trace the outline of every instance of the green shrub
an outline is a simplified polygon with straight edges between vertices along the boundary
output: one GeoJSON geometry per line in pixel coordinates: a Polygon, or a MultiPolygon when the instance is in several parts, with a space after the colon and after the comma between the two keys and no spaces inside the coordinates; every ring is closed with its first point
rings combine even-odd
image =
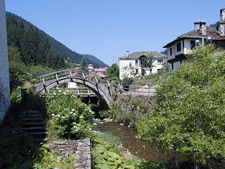
{"type": "Polygon", "coordinates": [[[93,167],[94,169],[111,168],[116,168],[133,169],[135,168],[135,164],[129,164],[123,156],[120,149],[118,147],[121,142],[119,138],[118,137],[114,137],[108,134],[100,134],[93,140],[92,155],[93,167]]]}
{"type": "Polygon", "coordinates": [[[85,104],[81,102],[81,100],[73,96],[72,93],[68,93],[64,91],[58,90],[58,92],[51,94],[47,95],[46,98],[47,106],[48,124],[48,128],[50,131],[50,138],[53,139],[79,139],[91,136],[93,132],[92,130],[93,126],[90,124],[92,121],[93,116],[94,118],[94,113],[95,112],[91,111],[90,107],[85,104]]]}
{"type": "Polygon", "coordinates": [[[110,114],[109,111],[105,110],[101,111],[98,112],[100,117],[98,118],[102,119],[106,118],[110,118],[110,114]]]}
{"type": "Polygon", "coordinates": [[[131,85],[133,82],[133,78],[131,78],[125,77],[122,81],[122,85],[127,86],[131,85]]]}
{"type": "Polygon", "coordinates": [[[48,144],[44,144],[39,150],[39,154],[38,158],[35,159],[35,162],[33,166],[34,169],[49,169],[54,168],[67,169],[74,168],[75,153],[70,156],[72,157],[60,156],[56,155],[55,153],[50,151],[50,145],[48,144]]]}
{"type": "Polygon", "coordinates": [[[163,165],[158,163],[146,161],[143,161],[139,163],[137,167],[137,169],[164,169],[164,167],[162,166],[163,165]]]}
{"type": "Polygon", "coordinates": [[[197,165],[201,164],[210,168],[220,168],[215,166],[215,164],[224,166],[225,148],[224,149],[225,129],[225,97],[224,93],[225,89],[225,52],[216,50],[214,46],[209,45],[207,46],[198,48],[188,57],[189,62],[183,64],[173,73],[166,77],[162,78],[159,89],[157,87],[156,96],[157,104],[152,110],[147,112],[138,122],[138,133],[140,138],[156,143],[160,147],[165,147],[167,150],[187,155],[189,162],[193,162],[197,165]]]}

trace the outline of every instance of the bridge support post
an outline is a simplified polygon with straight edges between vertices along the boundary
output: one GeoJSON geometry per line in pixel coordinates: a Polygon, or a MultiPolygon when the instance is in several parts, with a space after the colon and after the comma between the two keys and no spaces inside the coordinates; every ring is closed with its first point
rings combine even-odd
{"type": "Polygon", "coordinates": [[[107,81],[108,86],[107,86],[109,93],[110,96],[112,96],[111,91],[110,84],[108,80],[107,81]]]}
{"type": "Polygon", "coordinates": [[[84,73],[82,71],[82,75],[85,80],[85,78],[84,73]]]}
{"type": "Polygon", "coordinates": [[[72,74],[71,70],[69,74],[71,82],[73,82],[72,74]]]}
{"type": "Polygon", "coordinates": [[[45,83],[45,79],[43,77],[43,85],[45,92],[49,93],[49,91],[48,91],[46,86],[45,83]]]}
{"type": "Polygon", "coordinates": [[[57,85],[59,85],[58,76],[56,73],[55,77],[56,75],[56,79],[57,85]]]}

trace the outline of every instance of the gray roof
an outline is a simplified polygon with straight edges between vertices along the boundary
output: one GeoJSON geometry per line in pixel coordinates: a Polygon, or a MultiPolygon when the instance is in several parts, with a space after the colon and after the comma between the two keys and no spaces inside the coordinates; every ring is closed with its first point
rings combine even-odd
{"type": "Polygon", "coordinates": [[[218,40],[225,40],[225,36],[220,36],[216,28],[217,27],[211,26],[210,27],[206,27],[206,35],[202,35],[199,29],[197,30],[193,30],[179,36],[174,40],[165,45],[164,48],[166,48],[171,45],[177,41],[181,39],[187,38],[191,38],[189,39],[194,38],[192,39],[197,38],[203,38],[203,37],[205,38],[210,36],[211,37],[213,41],[218,40]]]}
{"type": "Polygon", "coordinates": [[[135,52],[128,55],[128,58],[126,54],[125,56],[118,58],[121,59],[138,59],[143,56],[149,57],[153,56],[152,57],[157,59],[158,58],[167,58],[167,55],[154,51],[151,51],[147,52],[135,52]]]}

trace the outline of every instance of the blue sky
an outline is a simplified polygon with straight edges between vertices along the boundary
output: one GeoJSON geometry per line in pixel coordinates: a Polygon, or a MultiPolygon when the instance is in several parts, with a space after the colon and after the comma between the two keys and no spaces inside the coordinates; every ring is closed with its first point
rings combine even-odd
{"type": "Polygon", "coordinates": [[[156,51],[160,52],[164,50],[163,46],[174,39],[178,36],[194,29],[194,22],[198,21],[205,20],[207,25],[215,23],[220,20],[220,9],[225,8],[225,0],[5,0],[6,11],[19,15],[62,43],[72,50],[82,54],[90,54],[95,56],[110,66],[111,65],[118,62],[118,58],[126,55],[126,51],[134,52],[145,51],[156,51]]]}

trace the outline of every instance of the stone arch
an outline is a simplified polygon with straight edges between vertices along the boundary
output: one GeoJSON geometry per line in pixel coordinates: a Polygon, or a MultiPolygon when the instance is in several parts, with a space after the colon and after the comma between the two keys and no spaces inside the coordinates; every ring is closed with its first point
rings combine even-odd
{"type": "Polygon", "coordinates": [[[95,81],[91,81],[85,78],[77,77],[61,77],[63,78],[59,78],[56,80],[51,80],[44,83],[40,83],[33,86],[32,88],[32,92],[35,94],[40,95],[40,96],[46,94],[44,93],[50,91],[48,90],[58,85],[69,82],[75,82],[79,84],[81,84],[91,89],[99,98],[103,98],[105,101],[109,109],[110,107],[111,109],[111,100],[112,100],[111,96],[111,92],[110,87],[106,87],[104,84],[93,82],[95,81]]]}

